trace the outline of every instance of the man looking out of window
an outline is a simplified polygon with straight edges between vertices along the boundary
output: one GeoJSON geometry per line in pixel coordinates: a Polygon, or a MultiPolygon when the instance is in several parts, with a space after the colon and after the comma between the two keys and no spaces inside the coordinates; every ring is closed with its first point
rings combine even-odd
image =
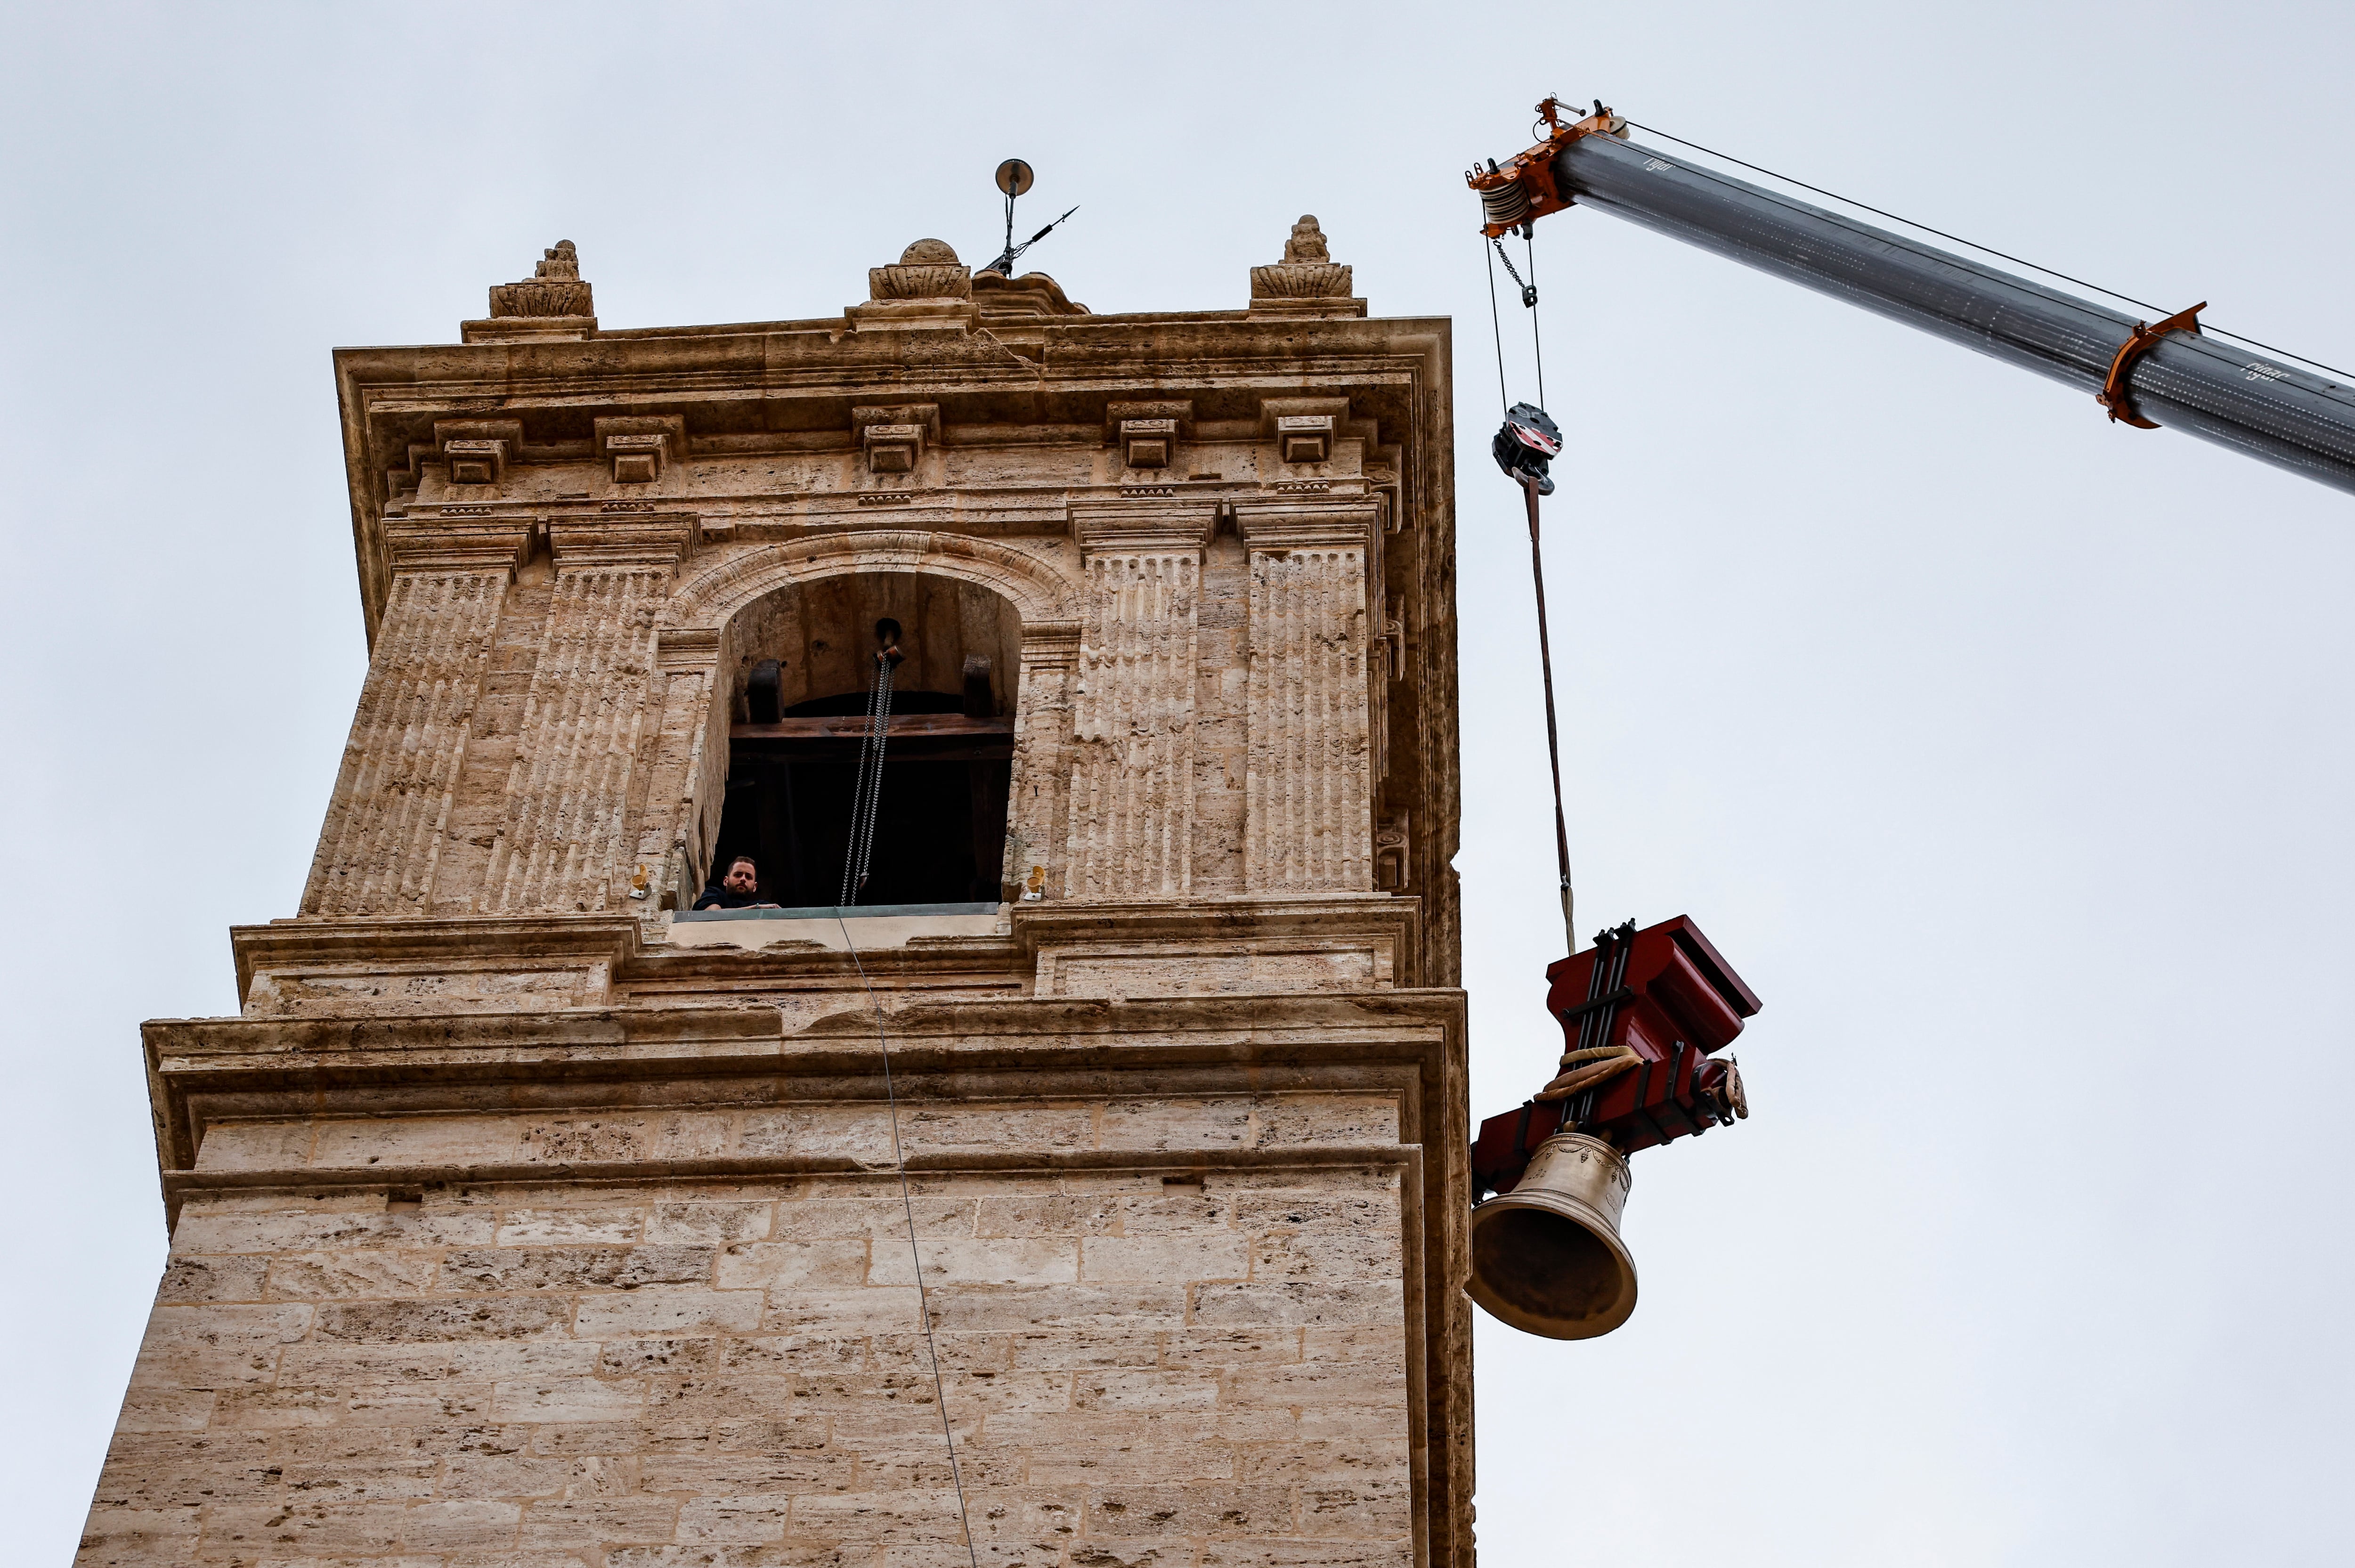
{"type": "Polygon", "coordinates": [[[724,877],[709,884],[692,907],[698,911],[709,909],[775,908],[781,906],[760,899],[756,864],[751,857],[739,854],[730,861],[724,877]]]}

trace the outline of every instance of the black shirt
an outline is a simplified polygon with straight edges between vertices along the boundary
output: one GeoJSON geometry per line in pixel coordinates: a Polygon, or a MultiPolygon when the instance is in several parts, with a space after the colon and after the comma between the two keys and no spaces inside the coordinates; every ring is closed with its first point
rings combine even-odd
{"type": "Polygon", "coordinates": [[[723,882],[715,881],[708,885],[692,907],[698,911],[711,908],[736,909],[756,906],[766,901],[758,891],[747,893],[740,893],[726,887],[723,882]]]}

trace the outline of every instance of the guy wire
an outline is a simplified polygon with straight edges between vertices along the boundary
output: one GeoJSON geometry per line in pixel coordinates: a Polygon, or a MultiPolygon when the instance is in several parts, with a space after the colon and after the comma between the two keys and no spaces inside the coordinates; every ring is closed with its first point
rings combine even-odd
{"type": "Polygon", "coordinates": [[[945,1403],[945,1393],[923,1279],[911,1192],[897,1115],[896,1093],[884,1012],[849,932],[842,907],[837,906],[834,913],[873,1012],[884,1071],[895,1171],[898,1178],[919,1299],[920,1321],[924,1336],[956,1498],[961,1530],[964,1537],[971,1568],[978,1568],[977,1552],[971,1534],[969,1518],[953,1434],[945,1403]]]}

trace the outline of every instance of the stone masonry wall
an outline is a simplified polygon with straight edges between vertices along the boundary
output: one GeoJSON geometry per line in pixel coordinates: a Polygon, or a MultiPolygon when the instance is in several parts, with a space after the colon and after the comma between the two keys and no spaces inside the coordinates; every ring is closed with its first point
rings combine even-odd
{"type": "MultiPolygon", "coordinates": [[[[630,1568],[946,1563],[964,1557],[898,1186],[887,1174],[745,1182],[439,1189],[417,1203],[370,1193],[205,1196],[186,1208],[80,1561],[89,1565],[273,1562],[630,1568]]],[[[981,1562],[1034,1568],[1373,1568],[1413,1561],[1400,1172],[1379,1168],[1213,1171],[1198,1183],[1134,1170],[919,1176],[912,1194],[944,1395],[981,1562]]]]}

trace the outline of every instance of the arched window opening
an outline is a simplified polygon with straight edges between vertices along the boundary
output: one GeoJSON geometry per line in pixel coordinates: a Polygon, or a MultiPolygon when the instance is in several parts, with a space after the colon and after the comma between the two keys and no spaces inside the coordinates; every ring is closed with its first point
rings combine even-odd
{"type": "Polygon", "coordinates": [[[860,906],[999,902],[1021,623],[1011,603],[975,583],[919,573],[865,573],[792,584],[746,608],[729,625],[732,681],[729,778],[710,874],[716,883],[739,854],[754,859],[761,901],[791,908],[830,907],[841,900],[858,764],[872,684],[878,622],[896,621],[904,658],[894,674],[890,721],[868,875],[848,901],[860,906]]]}

